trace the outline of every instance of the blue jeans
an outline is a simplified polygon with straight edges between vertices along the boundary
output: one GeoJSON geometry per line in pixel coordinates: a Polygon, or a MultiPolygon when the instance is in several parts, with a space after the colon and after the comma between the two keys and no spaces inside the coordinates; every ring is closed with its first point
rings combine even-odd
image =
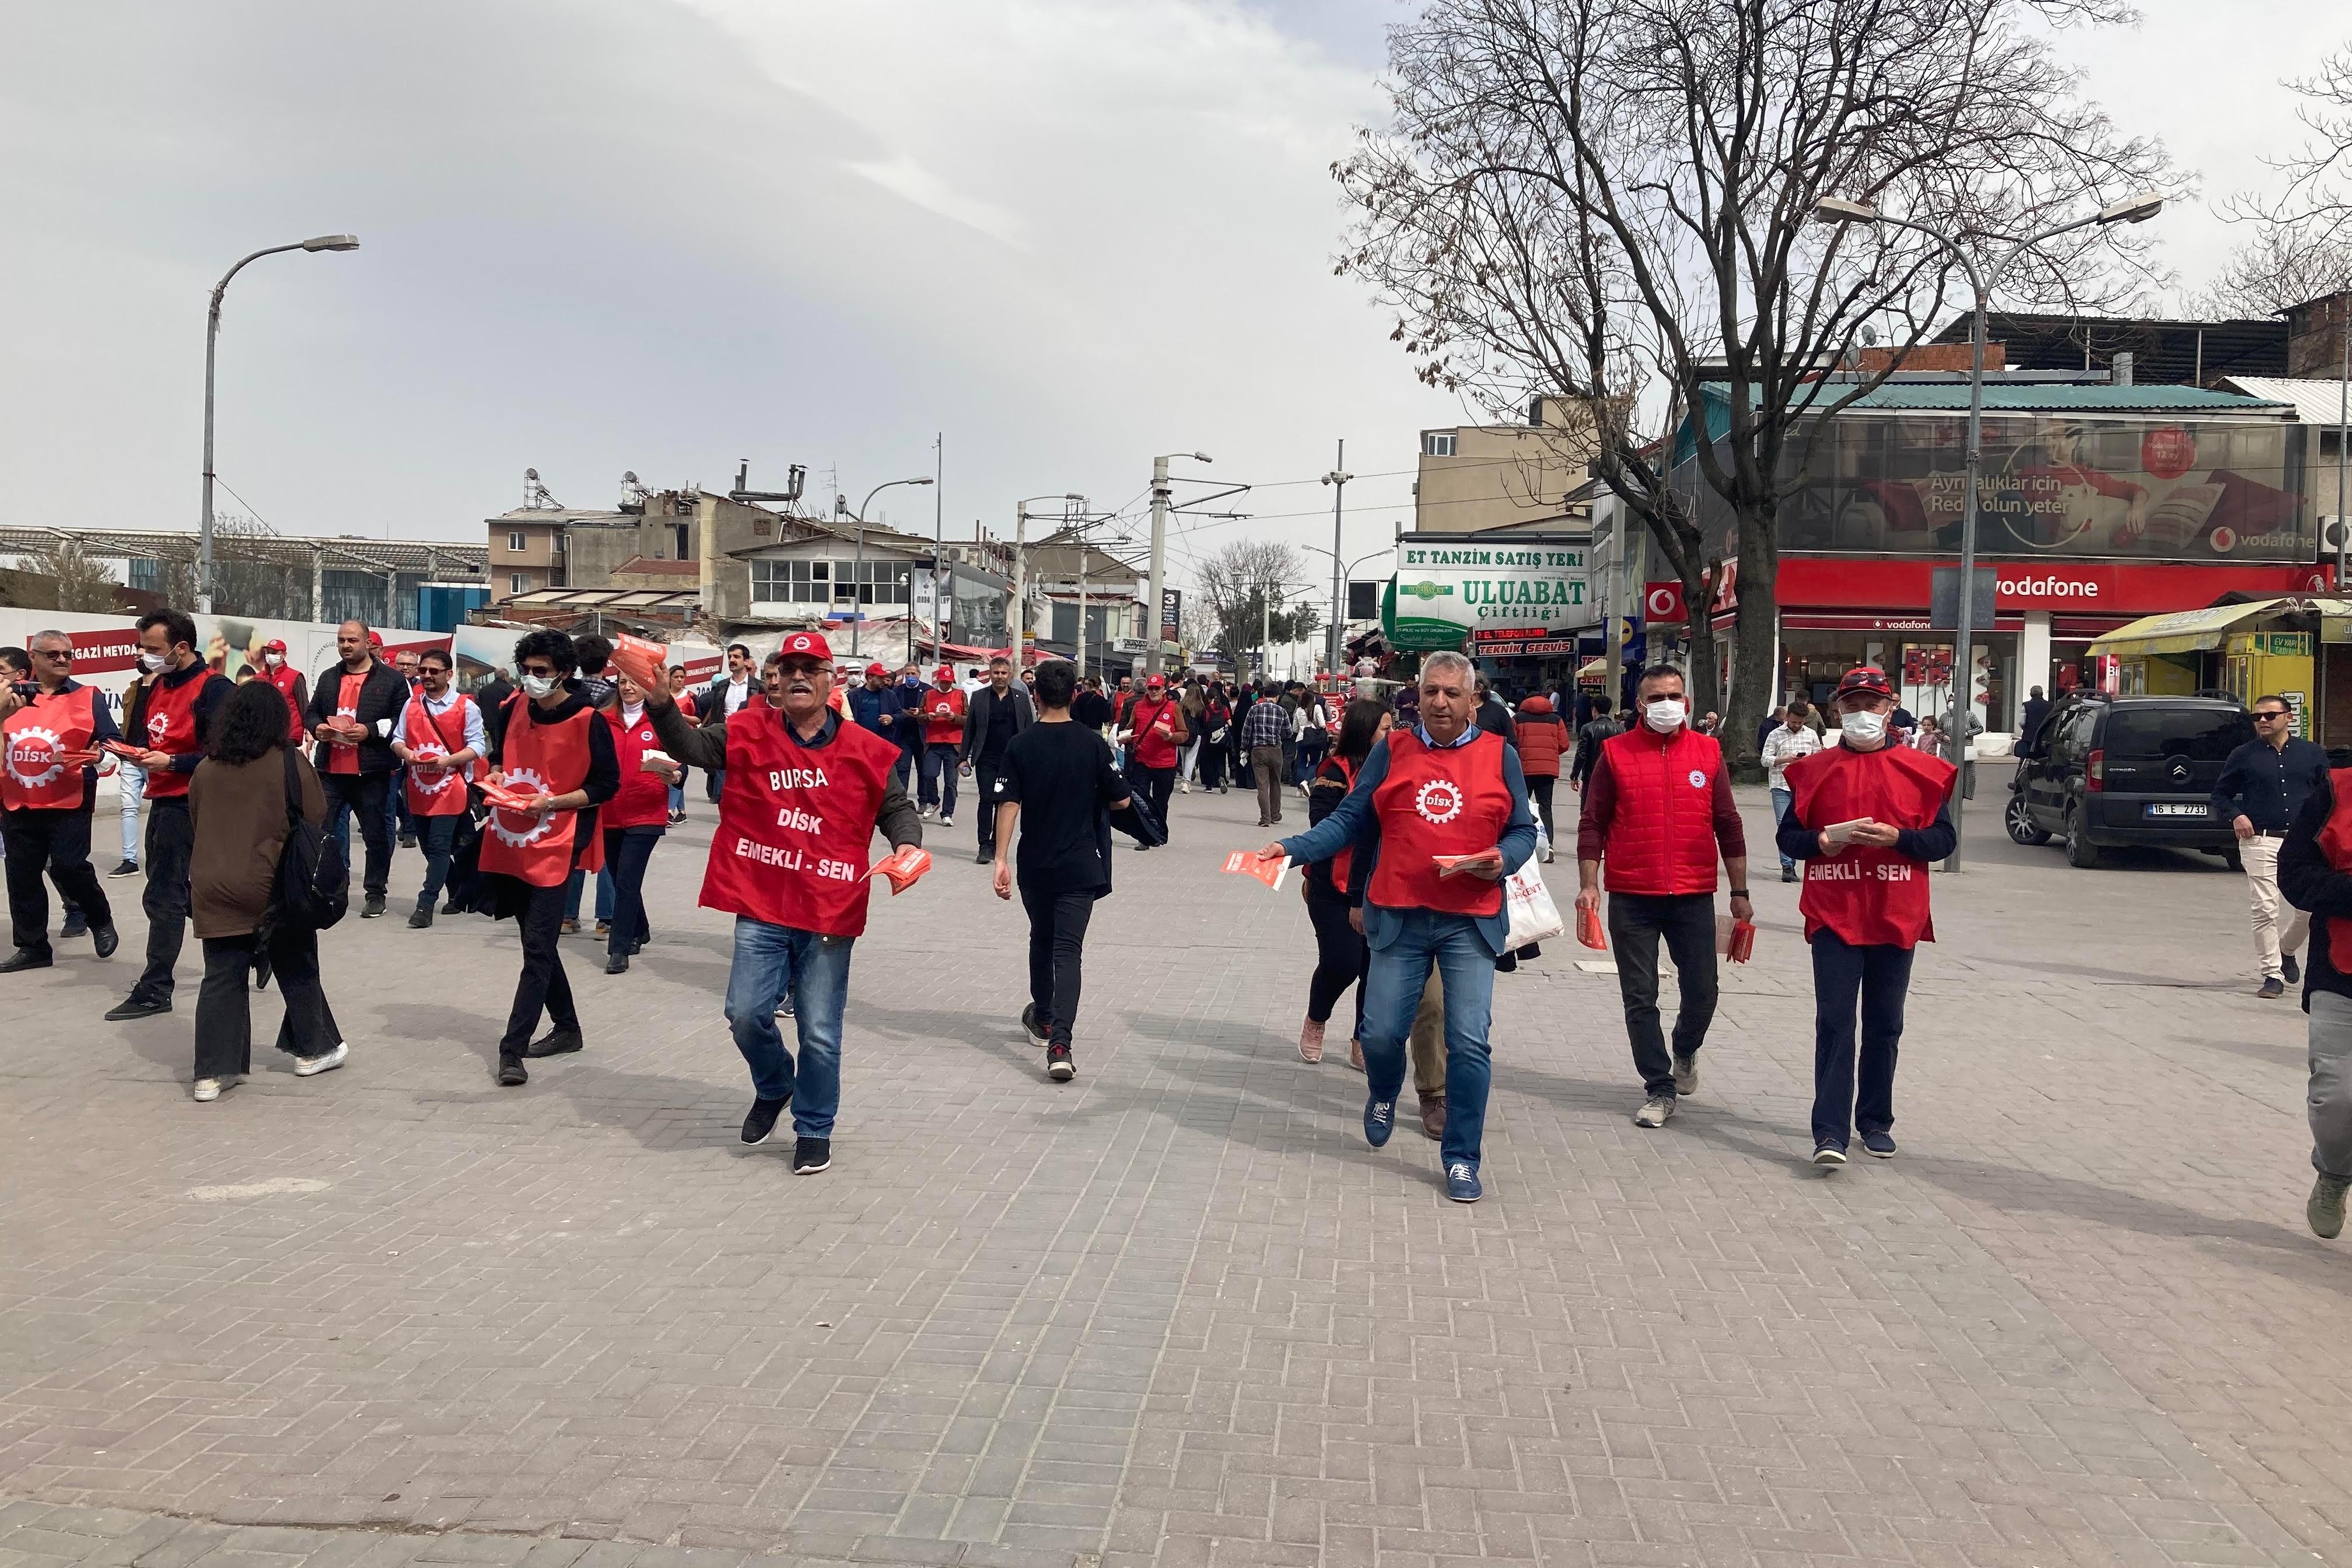
{"type": "Polygon", "coordinates": [[[608,955],[625,955],[650,938],[650,927],[643,901],[643,881],[650,857],[666,832],[660,825],[645,825],[604,830],[606,868],[598,873],[596,910],[598,919],[612,922],[608,937],[608,955]]]}
{"type": "Polygon", "coordinates": [[[959,748],[956,742],[932,742],[926,746],[920,759],[919,786],[919,805],[939,805],[941,816],[951,817],[954,812],[959,777],[959,748]]]}
{"type": "Polygon", "coordinates": [[[1401,1091],[1406,1073],[1408,1039],[1433,964],[1442,975],[1444,995],[1446,1128],[1440,1144],[1444,1162],[1479,1164],[1491,1074],[1488,1041],[1496,956],[1471,917],[1416,910],[1404,912],[1402,931],[1389,947],[1372,949],[1363,991],[1362,1046],[1371,1099],[1393,1101],[1401,1091]]]}
{"type": "Polygon", "coordinates": [[[425,860],[425,878],[415,907],[422,911],[432,911],[446,882],[452,860],[457,830],[462,816],[457,814],[427,816],[416,819],[419,844],[425,860]]]}
{"type": "Polygon", "coordinates": [[[1816,992],[1816,1094],[1811,1120],[1815,1144],[1846,1149],[1853,1132],[1887,1132],[1894,1124],[1892,1091],[1915,950],[1889,945],[1853,945],[1824,928],[1811,938],[1811,949],[1816,992]]]}
{"type": "Polygon", "coordinates": [[[757,1097],[765,1100],[790,1098],[797,1136],[829,1139],[839,1103],[841,1040],[853,938],[827,936],[737,916],[732,964],[724,1008],[735,1043],[750,1067],[757,1097]],[[774,1014],[788,991],[794,996],[799,1054],[797,1064],[782,1042],[774,1014]]]}
{"type": "MultiPolygon", "coordinates": [[[[1771,787],[1769,792],[1777,827],[1786,822],[1792,806],[1792,792],[1788,788],[1776,785],[1771,787]]],[[[1795,860],[1785,853],[1780,856],[1780,865],[1784,871],[1795,868],[1795,860]]]]}

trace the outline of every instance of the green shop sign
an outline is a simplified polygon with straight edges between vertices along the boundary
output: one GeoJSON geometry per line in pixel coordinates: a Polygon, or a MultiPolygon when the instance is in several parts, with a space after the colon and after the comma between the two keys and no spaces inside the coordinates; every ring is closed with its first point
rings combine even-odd
{"type": "Polygon", "coordinates": [[[1593,621],[1584,549],[1575,547],[1408,543],[1399,546],[1400,567],[1383,596],[1382,626],[1391,646],[1402,650],[1453,649],[1468,644],[1559,637],[1593,621]]]}

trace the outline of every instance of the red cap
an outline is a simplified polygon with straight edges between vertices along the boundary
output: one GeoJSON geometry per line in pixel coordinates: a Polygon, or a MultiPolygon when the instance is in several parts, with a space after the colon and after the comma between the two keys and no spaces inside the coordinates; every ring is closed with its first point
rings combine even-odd
{"type": "Polygon", "coordinates": [[[952,680],[954,677],[954,671],[952,667],[948,665],[940,665],[933,673],[933,679],[946,679],[952,680]]]}
{"type": "Polygon", "coordinates": [[[380,633],[372,630],[369,635],[369,643],[372,647],[383,647],[384,644],[383,639],[380,633]]]}
{"type": "Polygon", "coordinates": [[[813,632],[803,631],[790,634],[784,637],[776,651],[779,658],[809,657],[830,662],[833,655],[830,646],[823,636],[813,632]]]}
{"type": "Polygon", "coordinates": [[[1877,667],[1860,666],[1848,670],[1841,679],[1834,694],[1838,699],[1851,693],[1874,694],[1892,699],[1895,696],[1884,671],[1877,667]]]}
{"type": "Polygon", "coordinates": [[[272,639],[263,644],[265,652],[276,652],[282,655],[288,651],[288,645],[281,639],[272,639]]]}
{"type": "Polygon", "coordinates": [[[1160,674],[1153,674],[1149,676],[1146,682],[1147,688],[1157,689],[1165,687],[1165,677],[1160,674]]]}
{"type": "Polygon", "coordinates": [[[877,661],[870,664],[866,668],[866,673],[870,676],[879,675],[887,678],[889,672],[886,666],[877,661]]]}

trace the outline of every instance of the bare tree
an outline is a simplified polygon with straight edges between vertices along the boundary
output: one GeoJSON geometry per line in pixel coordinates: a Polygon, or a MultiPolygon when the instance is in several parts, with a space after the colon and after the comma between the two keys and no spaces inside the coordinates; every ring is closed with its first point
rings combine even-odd
{"type": "MultiPolygon", "coordinates": [[[[1868,395],[1946,311],[1958,274],[1931,240],[1892,226],[1822,228],[1811,221],[1823,196],[1866,203],[1991,245],[2156,180],[2166,171],[2160,148],[2119,137],[2051,51],[2045,22],[2122,20],[2115,0],[1437,0],[1391,36],[1392,122],[1333,169],[1358,214],[1341,265],[1399,312],[1396,334],[1424,380],[1503,411],[1555,394],[1586,410],[1595,474],[1658,543],[1691,605],[1694,701],[1718,708],[1711,607],[1733,561],[1738,569],[1730,753],[1752,773],[1756,723],[1778,686],[1773,653],[1779,507],[1804,484],[1811,444],[1798,431],[1868,395]],[[1882,329],[1895,352],[1873,373],[1844,374],[1865,324],[1882,329]],[[1689,462],[1705,493],[1675,489],[1676,460],[1689,462]]],[[[2083,306],[2127,286],[2112,261],[2139,261],[2144,242],[2102,230],[2058,243],[2011,275],[2021,295],[2083,306]]]]}
{"type": "Polygon", "coordinates": [[[1285,608],[1285,585],[1306,578],[1296,552],[1286,545],[1265,541],[1230,542],[1202,561],[1199,568],[1204,616],[1213,627],[1215,646],[1241,669],[1245,651],[1264,646],[1284,646],[1313,637],[1322,625],[1320,609],[1310,599],[1285,608]]]}
{"type": "Polygon", "coordinates": [[[2264,221],[2248,240],[2235,247],[2211,283],[2189,301],[2192,313],[2212,319],[2252,319],[2270,316],[2299,304],[2352,288],[2352,253],[2336,241],[2315,238],[2312,225],[2264,221]]]}
{"type": "Polygon", "coordinates": [[[26,571],[56,581],[56,610],[80,613],[108,613],[116,609],[113,577],[104,563],[89,554],[77,539],[60,538],[21,557],[21,566],[26,571]]]}
{"type": "Polygon", "coordinates": [[[2352,44],[2325,60],[2315,76],[2281,82],[2305,100],[2297,111],[2311,138],[2287,158],[2269,161],[2284,177],[2284,192],[2273,199],[2243,192],[2219,205],[2221,216],[2254,226],[2252,237],[2233,251],[2218,277],[2192,303],[2203,314],[2260,317],[2352,287],[2352,44]]]}

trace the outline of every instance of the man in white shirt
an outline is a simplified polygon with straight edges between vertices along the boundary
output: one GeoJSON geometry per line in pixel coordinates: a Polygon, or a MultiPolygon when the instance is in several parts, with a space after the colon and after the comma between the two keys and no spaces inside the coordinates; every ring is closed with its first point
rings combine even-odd
{"type": "Polygon", "coordinates": [[[419,680],[411,704],[422,717],[415,722],[404,710],[392,746],[408,775],[404,781],[425,862],[425,879],[408,923],[412,929],[429,928],[450,868],[458,823],[467,819],[467,790],[477,763],[488,755],[487,733],[478,705],[454,689],[450,652],[437,647],[425,649],[418,666],[419,680]]]}
{"type": "MultiPolygon", "coordinates": [[[[725,653],[727,673],[724,679],[713,682],[694,700],[698,724],[711,722],[712,718],[730,715],[741,708],[755,689],[756,665],[749,647],[740,642],[730,645],[725,653]]],[[[719,804],[724,770],[706,771],[706,795],[713,805],[719,804]]]]}
{"type": "MultiPolygon", "coordinates": [[[[1807,721],[1811,707],[1803,698],[1795,699],[1780,712],[1781,723],[1766,734],[1759,758],[1767,770],[1770,798],[1778,824],[1785,821],[1791,807],[1792,793],[1784,776],[1790,763],[1821,750],[1821,742],[1807,721]]],[[[1791,883],[1801,880],[1794,859],[1783,852],[1781,856],[1782,881],[1791,883]]]]}

